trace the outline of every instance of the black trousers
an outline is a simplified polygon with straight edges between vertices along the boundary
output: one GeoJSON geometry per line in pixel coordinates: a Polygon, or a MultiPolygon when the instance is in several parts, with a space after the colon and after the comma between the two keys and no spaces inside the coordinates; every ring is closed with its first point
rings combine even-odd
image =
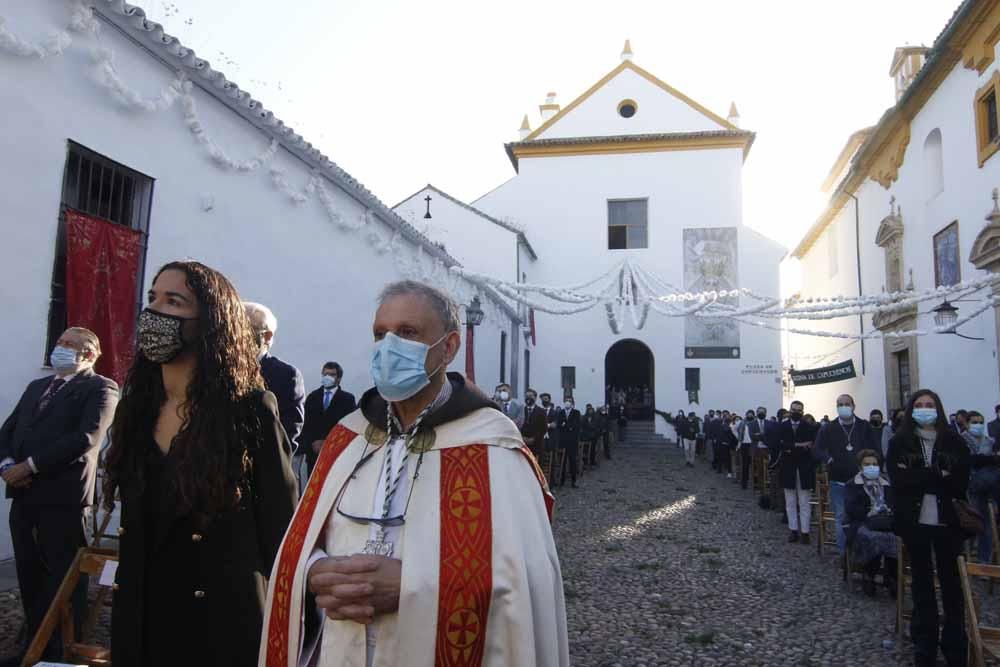
{"type": "Polygon", "coordinates": [[[605,430],[602,434],[603,448],[605,457],[608,461],[611,459],[610,451],[609,432],[605,430]]]}
{"type": "MultiPolygon", "coordinates": [[[[27,629],[27,643],[33,639],[67,572],[79,548],[86,545],[85,531],[87,514],[80,506],[43,506],[25,505],[16,499],[12,503],[9,520],[15,558],[15,565],[27,629]]],[[[82,576],[73,597],[78,633],[85,615],[87,577],[82,576]]],[[[58,626],[42,657],[49,660],[58,660],[62,658],[58,626]]]]}
{"type": "Polygon", "coordinates": [[[966,666],[967,652],[967,638],[965,627],[963,595],[957,565],[957,557],[962,552],[962,536],[952,529],[944,527],[917,526],[902,538],[909,553],[912,573],[912,592],[914,607],[911,625],[911,635],[914,645],[915,661],[917,665],[934,665],[939,645],[949,667],[966,666]],[[941,589],[944,623],[939,637],[939,622],[933,575],[932,552],[937,566],[937,574],[941,589]]]}
{"type": "Polygon", "coordinates": [[[564,454],[559,485],[562,486],[565,482],[567,465],[568,466],[572,484],[576,485],[578,462],[578,458],[579,442],[567,443],[563,448],[564,454]]]}
{"type": "Polygon", "coordinates": [[[718,463],[717,471],[721,472],[732,473],[732,466],[731,449],[729,444],[719,441],[716,446],[716,451],[718,463]]]}
{"type": "Polygon", "coordinates": [[[748,443],[740,444],[741,464],[741,487],[744,489],[748,488],[748,484],[750,476],[750,468],[753,452],[752,445],[748,443]]]}
{"type": "Polygon", "coordinates": [[[597,447],[598,441],[596,437],[588,438],[588,440],[591,444],[588,465],[593,466],[597,465],[597,447]]]}

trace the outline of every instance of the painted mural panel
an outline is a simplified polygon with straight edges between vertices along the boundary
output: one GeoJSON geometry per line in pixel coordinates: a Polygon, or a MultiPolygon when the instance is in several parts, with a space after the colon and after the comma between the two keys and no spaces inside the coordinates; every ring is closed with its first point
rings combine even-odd
{"type": "MultiPolygon", "coordinates": [[[[683,230],[684,276],[684,291],[695,293],[722,290],[736,290],[739,286],[737,229],[733,227],[720,228],[687,228],[683,230]]],[[[740,355],[740,336],[739,325],[731,320],[718,318],[702,318],[693,316],[685,318],[685,357],[691,359],[738,359],[740,355]]],[[[738,297],[727,297],[719,302],[735,305],[739,303],[738,297]]]]}

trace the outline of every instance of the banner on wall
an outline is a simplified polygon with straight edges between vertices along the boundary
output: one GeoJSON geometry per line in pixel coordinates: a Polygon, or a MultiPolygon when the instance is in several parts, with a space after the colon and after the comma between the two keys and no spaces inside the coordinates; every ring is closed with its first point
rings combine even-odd
{"type": "MultiPolygon", "coordinates": [[[[687,228],[683,230],[684,291],[694,293],[738,289],[739,284],[738,259],[738,239],[736,227],[720,228],[687,228]]],[[[739,359],[741,353],[739,324],[727,318],[692,317],[685,317],[685,358],[690,359],[739,359]]],[[[719,298],[719,304],[739,305],[739,297],[719,298]]]]}
{"type": "Polygon", "coordinates": [[[830,383],[855,378],[857,373],[852,359],[835,365],[812,369],[800,370],[794,369],[790,370],[790,376],[796,387],[830,383]]]}

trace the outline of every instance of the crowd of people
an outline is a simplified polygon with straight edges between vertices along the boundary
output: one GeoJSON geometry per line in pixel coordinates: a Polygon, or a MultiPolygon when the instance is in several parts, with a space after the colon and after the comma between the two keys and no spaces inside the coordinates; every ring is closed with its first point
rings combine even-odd
{"type": "Polygon", "coordinates": [[[829,505],[835,517],[835,540],[840,568],[849,565],[861,572],[864,592],[875,597],[879,573],[890,596],[897,596],[899,540],[903,544],[912,574],[913,617],[910,630],[916,665],[935,665],[939,648],[950,666],[966,665],[967,653],[963,598],[957,560],[971,538],[978,561],[993,563],[992,531],[980,521],[990,516],[988,502],[1000,503],[1000,405],[995,407],[995,418],[988,423],[981,412],[965,409],[948,414],[938,394],[926,389],[912,393],[906,408],[891,411],[888,421],[878,408],[861,417],[850,394],[837,397],[834,416],[816,420],[798,400],[769,417],[764,406],[744,412],[712,409],[702,416],[681,410],[674,415],[662,413],[675,429],[688,466],[694,466],[700,450],[716,472],[747,486],[757,460],[759,506],[780,511],[789,528],[788,543],[810,544],[814,518],[811,503],[819,474],[825,479],[829,505]],[[940,584],[943,619],[939,619],[934,577],[940,584]]]}
{"type": "MultiPolygon", "coordinates": [[[[119,516],[117,564],[112,588],[111,653],[115,665],[267,666],[311,665],[438,664],[435,657],[459,651],[470,665],[488,655],[508,665],[569,665],[562,580],[551,527],[552,496],[529,448],[563,448],[574,485],[578,437],[596,438],[607,431],[605,411],[556,408],[548,395],[528,394],[517,426],[508,385],[500,386],[496,403],[461,375],[445,371],[462,347],[457,306],[446,294],[419,282],[403,281],[384,287],[374,314],[370,372],[374,386],[357,399],[342,387],[343,367],[335,361],[323,364],[316,389],[306,396],[301,372],[272,354],[278,322],[266,306],[241,301],[235,288],[223,274],[195,261],[172,262],[158,270],[136,324],[136,357],[122,387],[93,370],[101,354],[99,337],[86,328],[70,327],[49,355],[53,374],[31,382],[0,430],[0,474],[11,502],[10,520],[24,621],[18,654],[0,659],[0,665],[20,665],[80,548],[89,544],[89,520],[96,503],[119,516]],[[480,619],[458,637],[451,629],[457,618],[480,619]]],[[[40,658],[61,662],[65,658],[60,626],[55,629],[40,658]]],[[[83,576],[74,592],[76,637],[83,622],[88,582],[83,576]]]]}

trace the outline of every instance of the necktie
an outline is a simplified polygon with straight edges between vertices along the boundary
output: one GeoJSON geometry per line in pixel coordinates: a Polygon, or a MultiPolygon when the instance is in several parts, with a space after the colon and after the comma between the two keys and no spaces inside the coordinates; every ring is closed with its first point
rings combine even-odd
{"type": "Polygon", "coordinates": [[[332,400],[332,390],[325,390],[324,395],[323,402],[324,410],[327,410],[332,400]]]}
{"type": "Polygon", "coordinates": [[[39,413],[43,411],[51,401],[54,396],[65,382],[63,379],[56,378],[51,383],[48,389],[43,394],[36,407],[36,413],[39,413]]]}

